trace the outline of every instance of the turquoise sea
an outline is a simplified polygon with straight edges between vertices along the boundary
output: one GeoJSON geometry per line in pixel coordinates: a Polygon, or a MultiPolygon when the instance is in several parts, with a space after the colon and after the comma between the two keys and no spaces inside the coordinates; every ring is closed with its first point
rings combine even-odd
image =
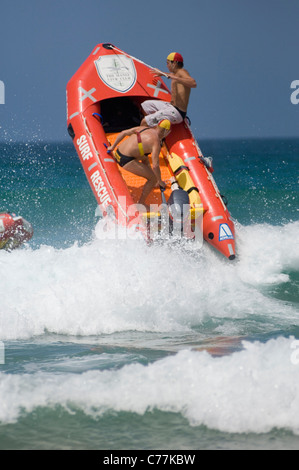
{"type": "Polygon", "coordinates": [[[199,250],[190,243],[159,243],[149,247],[141,240],[113,240],[104,231],[100,219],[96,214],[96,203],[72,143],[22,143],[4,142],[0,144],[1,211],[9,211],[21,215],[33,225],[34,237],[27,245],[10,253],[0,250],[1,283],[0,288],[0,429],[0,449],[174,450],[178,451],[213,449],[299,449],[299,193],[298,189],[299,139],[276,139],[242,140],[198,140],[204,156],[213,156],[215,182],[228,201],[228,208],[236,224],[237,259],[230,263],[206,245],[199,250]]]}

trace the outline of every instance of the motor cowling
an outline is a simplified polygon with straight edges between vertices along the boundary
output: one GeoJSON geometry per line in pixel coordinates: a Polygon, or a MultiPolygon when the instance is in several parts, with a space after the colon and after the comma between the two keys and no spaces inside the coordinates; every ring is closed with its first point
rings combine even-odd
{"type": "Polygon", "coordinates": [[[167,202],[169,214],[170,234],[175,232],[178,234],[183,234],[184,228],[185,223],[189,216],[190,203],[188,193],[182,189],[177,186],[176,188],[172,188],[173,190],[167,202]]]}

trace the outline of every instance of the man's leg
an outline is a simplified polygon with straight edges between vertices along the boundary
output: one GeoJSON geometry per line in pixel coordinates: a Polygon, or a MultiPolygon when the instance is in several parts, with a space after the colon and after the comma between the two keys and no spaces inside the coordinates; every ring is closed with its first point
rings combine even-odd
{"type": "Polygon", "coordinates": [[[141,120],[141,125],[146,125],[150,127],[154,127],[163,119],[168,119],[173,124],[178,124],[184,120],[178,110],[172,105],[170,103],[157,100],[145,100],[141,105],[146,116],[141,120]]]}
{"type": "Polygon", "coordinates": [[[145,205],[146,199],[156,184],[157,182],[156,176],[151,168],[145,164],[136,160],[127,163],[124,167],[124,169],[136,175],[147,179],[148,180],[144,185],[140,199],[137,203],[145,205]]]}

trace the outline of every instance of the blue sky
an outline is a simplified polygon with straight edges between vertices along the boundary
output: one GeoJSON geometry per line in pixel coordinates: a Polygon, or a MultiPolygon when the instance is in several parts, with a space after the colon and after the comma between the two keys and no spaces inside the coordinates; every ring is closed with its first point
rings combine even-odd
{"type": "Polygon", "coordinates": [[[135,0],[1,0],[0,11],[0,80],[5,84],[5,104],[0,104],[0,141],[30,140],[43,141],[70,141],[66,129],[65,90],[67,82],[98,43],[109,42],[150,65],[166,70],[166,56],[175,50],[184,56],[186,68],[197,81],[198,87],[192,90],[188,114],[191,120],[193,131],[197,138],[270,137],[299,136],[299,106],[291,103],[291,82],[299,79],[298,55],[299,35],[299,1],[293,0],[174,0],[170,2],[135,0]]]}

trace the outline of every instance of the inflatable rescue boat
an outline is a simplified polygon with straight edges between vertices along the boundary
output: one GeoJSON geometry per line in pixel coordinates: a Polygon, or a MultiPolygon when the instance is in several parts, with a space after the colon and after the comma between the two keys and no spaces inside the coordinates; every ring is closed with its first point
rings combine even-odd
{"type": "Polygon", "coordinates": [[[181,124],[173,125],[170,134],[165,138],[160,155],[160,164],[162,179],[168,184],[163,194],[159,188],[154,189],[146,201],[151,211],[141,209],[136,205],[145,182],[144,178],[138,177],[120,167],[112,155],[107,153],[107,146],[112,145],[121,130],[139,126],[142,118],[141,103],[149,98],[171,102],[170,91],[160,77],[155,77],[151,72],[152,68],[140,60],[133,57],[111,44],[102,43],[97,45],[67,84],[67,127],[92,190],[103,215],[114,219],[115,223],[140,231],[146,240],[153,239],[153,225],[158,233],[162,233],[163,209],[167,208],[167,221],[170,234],[173,230],[174,223],[179,217],[181,231],[187,238],[195,238],[199,228],[203,239],[230,260],[235,259],[235,233],[233,221],[212,175],[212,169],[203,155],[191,130],[188,117],[181,124]]]}
{"type": "Polygon", "coordinates": [[[31,239],[33,235],[33,229],[30,223],[20,216],[10,213],[0,213],[0,249],[3,249],[7,251],[10,251],[20,246],[31,239]]]}

